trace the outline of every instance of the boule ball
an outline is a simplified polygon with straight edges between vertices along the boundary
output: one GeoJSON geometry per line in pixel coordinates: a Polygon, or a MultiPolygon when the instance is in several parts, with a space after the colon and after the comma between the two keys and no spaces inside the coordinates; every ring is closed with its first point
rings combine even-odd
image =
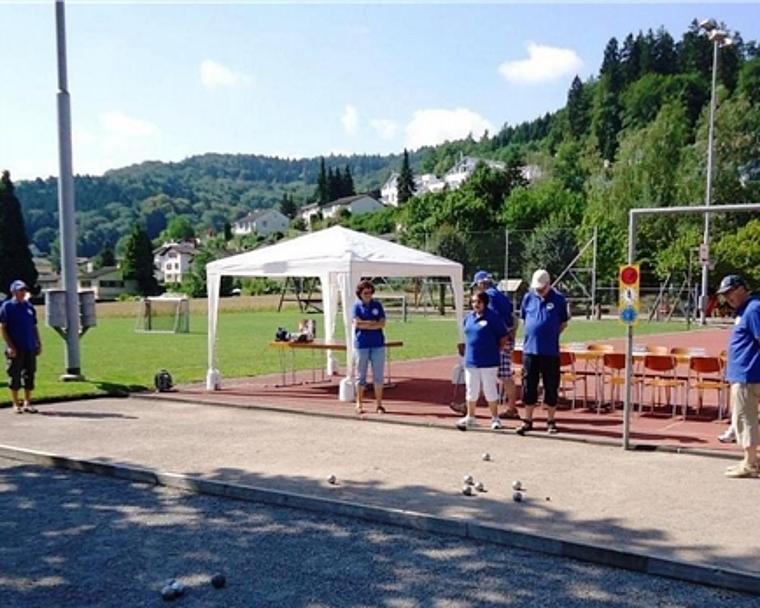
{"type": "Polygon", "coordinates": [[[474,479],[472,475],[466,475],[463,480],[466,485],[473,485],[474,483],[474,479]]]}
{"type": "Polygon", "coordinates": [[[522,490],[522,484],[520,480],[515,480],[512,482],[512,486],[513,490],[518,491],[522,490]]]}
{"type": "Polygon", "coordinates": [[[483,453],[482,458],[483,461],[489,461],[491,460],[491,456],[488,452],[484,452],[486,453],[483,453]]]}
{"type": "Polygon", "coordinates": [[[164,601],[172,601],[177,598],[177,592],[175,588],[171,585],[167,585],[162,588],[161,592],[161,596],[164,601]]]}
{"type": "Polygon", "coordinates": [[[177,581],[173,581],[170,586],[171,587],[173,588],[177,597],[183,596],[185,592],[185,588],[184,586],[181,582],[177,581]]]}
{"type": "Polygon", "coordinates": [[[466,496],[472,496],[473,492],[472,486],[468,485],[465,485],[462,490],[462,493],[466,496]]]}
{"type": "Polygon", "coordinates": [[[517,491],[516,490],[513,494],[513,501],[518,502],[522,502],[523,498],[523,494],[521,492],[517,491]]]}
{"type": "Polygon", "coordinates": [[[327,479],[328,483],[332,485],[335,485],[337,482],[337,477],[334,475],[330,475],[327,479]]]}
{"type": "Polygon", "coordinates": [[[477,482],[474,487],[479,492],[483,492],[485,491],[485,487],[483,483],[484,482],[477,482]]]}
{"type": "Polygon", "coordinates": [[[210,581],[212,586],[217,589],[220,589],[226,586],[226,579],[224,575],[219,573],[212,576],[210,581]]]}

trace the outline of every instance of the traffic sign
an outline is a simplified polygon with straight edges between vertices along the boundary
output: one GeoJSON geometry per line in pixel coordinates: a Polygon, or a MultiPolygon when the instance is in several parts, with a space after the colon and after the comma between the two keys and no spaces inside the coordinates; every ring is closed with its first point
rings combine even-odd
{"type": "Polygon", "coordinates": [[[638,264],[628,264],[620,266],[619,273],[619,318],[620,322],[626,325],[633,325],[637,323],[639,315],[640,293],[640,268],[638,264]]]}
{"type": "Polygon", "coordinates": [[[627,325],[633,325],[637,324],[639,316],[638,309],[633,306],[626,306],[620,309],[619,315],[619,319],[622,324],[627,325]]]}

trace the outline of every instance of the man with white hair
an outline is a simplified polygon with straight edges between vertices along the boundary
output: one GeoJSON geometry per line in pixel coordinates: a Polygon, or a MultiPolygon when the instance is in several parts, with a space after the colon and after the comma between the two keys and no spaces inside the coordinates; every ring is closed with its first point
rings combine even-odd
{"type": "Polygon", "coordinates": [[[543,381],[544,394],[543,401],[548,410],[547,419],[547,431],[552,434],[557,433],[555,417],[560,381],[560,336],[567,326],[569,321],[567,302],[564,296],[552,287],[549,272],[543,269],[534,271],[530,285],[531,289],[522,300],[521,315],[524,325],[523,368],[523,402],[525,409],[522,426],[516,431],[520,435],[524,435],[533,429],[533,413],[538,400],[538,390],[539,378],[543,381]]]}

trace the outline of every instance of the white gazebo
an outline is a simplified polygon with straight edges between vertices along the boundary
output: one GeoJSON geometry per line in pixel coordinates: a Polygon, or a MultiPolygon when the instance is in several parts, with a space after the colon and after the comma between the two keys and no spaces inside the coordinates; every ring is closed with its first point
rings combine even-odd
{"type": "MultiPolygon", "coordinates": [[[[220,375],[215,356],[221,276],[252,277],[316,277],[320,280],[322,295],[325,339],[335,339],[338,304],[341,304],[347,352],[347,376],[351,377],[353,369],[353,334],[350,313],[355,298],[354,289],[363,277],[449,277],[452,286],[457,321],[460,333],[463,307],[463,270],[461,264],[438,256],[396,244],[380,238],[336,226],[264,248],[236,255],[209,263],[206,267],[208,298],[208,356],[207,389],[218,388],[220,375]]],[[[332,373],[332,355],[327,352],[327,372],[332,373]]]]}

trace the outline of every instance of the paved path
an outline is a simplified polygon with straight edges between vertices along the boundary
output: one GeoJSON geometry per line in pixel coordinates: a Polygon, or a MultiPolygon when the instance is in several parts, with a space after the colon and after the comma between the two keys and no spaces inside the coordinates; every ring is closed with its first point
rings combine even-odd
{"type": "Polygon", "coordinates": [[[132,398],[85,401],[42,406],[42,415],[15,415],[7,409],[0,411],[0,456],[33,459],[38,452],[118,466],[111,473],[125,467],[192,476],[193,480],[175,476],[158,476],[160,483],[364,517],[499,542],[693,580],[704,580],[760,593],[760,555],[757,511],[760,501],[759,481],[724,479],[725,459],[659,452],[626,452],[618,448],[540,437],[521,438],[513,434],[482,431],[462,433],[452,429],[379,423],[366,421],[132,398]],[[463,476],[470,474],[488,490],[470,498],[461,495],[463,476]],[[513,503],[511,481],[520,478],[526,489],[523,503],[513,503]],[[338,484],[327,484],[328,475],[336,475],[338,484]]]}

